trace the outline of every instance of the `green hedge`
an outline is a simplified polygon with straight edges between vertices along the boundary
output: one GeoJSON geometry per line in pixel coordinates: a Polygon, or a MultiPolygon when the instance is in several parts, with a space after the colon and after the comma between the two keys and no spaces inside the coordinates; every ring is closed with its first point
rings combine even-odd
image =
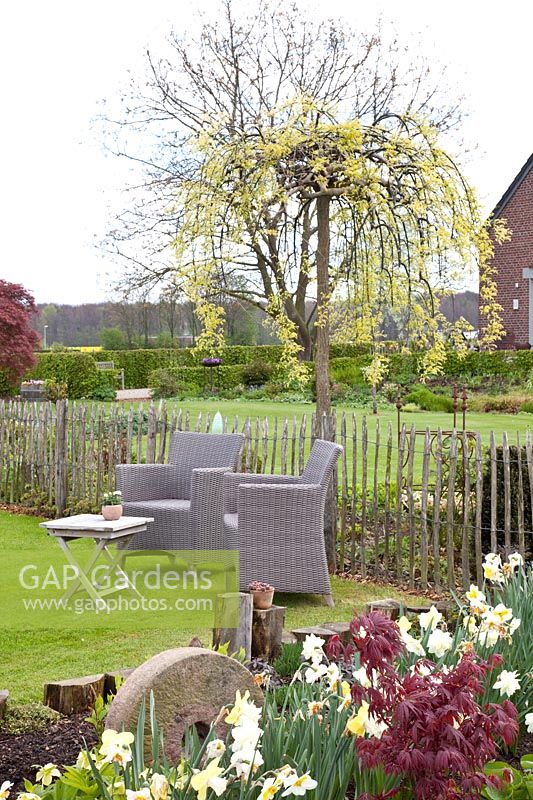
{"type": "MultiPolygon", "coordinates": [[[[124,369],[126,388],[143,388],[149,386],[149,375],[158,369],[189,369],[195,372],[180,373],[182,379],[201,387],[209,380],[207,369],[201,366],[201,359],[193,348],[176,349],[141,349],[137,350],[52,353],[38,353],[38,364],[27,377],[42,378],[54,377],[58,380],[66,380],[72,397],[87,396],[102,373],[95,368],[95,361],[113,361],[116,369],[124,369]]],[[[445,375],[456,380],[496,375],[515,383],[526,381],[533,372],[533,350],[515,351],[471,352],[462,360],[454,353],[449,353],[445,367],[445,375]]],[[[369,363],[371,356],[360,346],[332,344],[331,349],[331,375],[333,381],[353,386],[365,385],[362,368],[369,363]]],[[[275,367],[279,365],[282,349],[280,345],[259,346],[227,346],[218,353],[223,362],[222,370],[262,361],[275,367]]],[[[409,385],[417,381],[422,353],[393,353],[389,354],[389,369],[386,382],[409,385]]],[[[224,373],[225,388],[233,388],[243,382],[242,370],[224,373]]],[[[9,387],[4,385],[0,373],[0,394],[9,394],[9,387]]]]}
{"type": "Polygon", "coordinates": [[[18,394],[18,388],[13,386],[8,380],[4,372],[0,369],[0,398],[5,397],[10,397],[18,394]]]}
{"type": "Polygon", "coordinates": [[[37,364],[26,376],[31,379],[44,380],[53,378],[57,381],[66,383],[68,388],[68,398],[77,399],[84,397],[90,397],[93,392],[97,392],[107,387],[116,388],[116,372],[99,370],[96,366],[95,360],[89,353],[75,352],[67,352],[55,353],[47,352],[38,354],[37,364]]]}
{"type": "MultiPolygon", "coordinates": [[[[179,390],[186,393],[204,389],[210,386],[211,377],[210,373],[210,369],[202,367],[173,366],[165,368],[169,374],[175,377],[179,385],[179,390]]],[[[213,386],[219,389],[232,389],[242,385],[244,365],[225,365],[213,369],[213,386]]],[[[149,376],[147,385],[151,388],[156,388],[158,370],[154,370],[149,376]]]]}

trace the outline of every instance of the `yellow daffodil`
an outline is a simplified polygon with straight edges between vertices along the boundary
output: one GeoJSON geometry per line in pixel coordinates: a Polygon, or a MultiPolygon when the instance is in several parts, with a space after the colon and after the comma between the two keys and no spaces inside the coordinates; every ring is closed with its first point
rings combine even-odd
{"type": "Polygon", "coordinates": [[[198,800],[206,800],[207,790],[212,789],[218,797],[225,791],[227,784],[227,780],[219,776],[223,773],[223,769],[218,766],[220,759],[217,758],[210,762],[205,769],[193,775],[191,779],[191,786],[197,793],[198,800]]]}
{"type": "Polygon", "coordinates": [[[243,717],[244,717],[256,723],[258,723],[262,710],[249,700],[250,694],[247,689],[242,697],[239,690],[237,690],[235,702],[233,707],[227,715],[225,719],[226,724],[231,725],[239,725],[243,717]]]}
{"type": "Polygon", "coordinates": [[[339,705],[337,711],[341,712],[346,709],[351,705],[351,689],[350,684],[346,681],[342,681],[341,684],[342,701],[339,705]]]}
{"type": "Polygon", "coordinates": [[[368,720],[369,713],[368,715],[369,704],[365,701],[363,701],[357,713],[348,720],[345,729],[345,735],[364,736],[366,729],[366,724],[368,720]]]}
{"type": "Polygon", "coordinates": [[[412,625],[412,624],[404,614],[403,616],[402,616],[398,619],[397,624],[400,630],[400,631],[405,633],[409,631],[411,629],[412,625]]]}

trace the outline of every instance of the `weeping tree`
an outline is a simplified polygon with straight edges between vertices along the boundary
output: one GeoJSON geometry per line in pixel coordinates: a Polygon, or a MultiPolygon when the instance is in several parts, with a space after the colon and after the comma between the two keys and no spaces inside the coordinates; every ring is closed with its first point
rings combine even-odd
{"type": "MultiPolygon", "coordinates": [[[[424,63],[410,63],[395,44],[385,48],[378,35],[358,38],[341,23],[317,24],[295,7],[287,9],[266,0],[249,16],[238,16],[226,0],[216,24],[204,24],[196,42],[170,35],[168,57],[156,59],[148,52],[149,75],[143,87],[134,84],[118,122],[116,152],[142,162],[147,180],[138,188],[112,236],[112,246],[129,264],[125,279],[127,285],[148,286],[169,278],[194,302],[203,328],[198,343],[213,348],[223,343],[221,291],[265,310],[284,346],[283,361],[292,380],[303,380],[307,373],[300,362],[315,353],[318,413],[330,411],[328,365],[331,316],[337,339],[371,344],[376,351],[369,382],[383,372],[383,357],[379,350],[380,321],[389,307],[403,307],[405,341],[427,349],[425,370],[438,370],[444,354],[443,324],[435,297],[453,283],[458,274],[487,262],[492,248],[473,193],[439,140],[458,119],[458,108],[440,103],[437,83],[424,63]],[[149,153],[134,149],[135,133],[151,144],[149,153]]],[[[486,343],[494,341],[501,332],[492,276],[486,273],[486,343]]]]}
{"type": "MultiPolygon", "coordinates": [[[[214,341],[221,324],[220,309],[209,301],[219,279],[219,266],[243,265],[249,236],[254,244],[279,234],[278,225],[253,227],[257,219],[269,215],[283,220],[283,236],[300,244],[286,258],[306,258],[300,269],[316,288],[316,351],[317,413],[330,413],[329,378],[330,308],[336,308],[335,331],[338,339],[376,342],[380,318],[386,306],[401,302],[410,312],[405,322],[411,341],[426,349],[424,370],[437,372],[445,356],[442,320],[435,306],[435,289],[453,281],[491,255],[491,242],[474,196],[451,157],[439,146],[437,130],[414,118],[385,115],[373,125],[364,125],[357,119],[340,119],[336,109],[319,107],[313,99],[301,97],[283,105],[284,121],[269,130],[260,121],[257,130],[224,141],[218,126],[205,130],[197,145],[202,167],[197,177],[182,184],[177,200],[183,210],[182,223],[175,238],[177,261],[184,275],[196,271],[189,287],[195,292],[206,336],[214,341]],[[355,291],[360,298],[357,307],[349,299],[355,291]]],[[[301,346],[296,327],[286,312],[285,296],[279,290],[269,304],[294,377],[298,375],[297,355],[301,346]]]]}

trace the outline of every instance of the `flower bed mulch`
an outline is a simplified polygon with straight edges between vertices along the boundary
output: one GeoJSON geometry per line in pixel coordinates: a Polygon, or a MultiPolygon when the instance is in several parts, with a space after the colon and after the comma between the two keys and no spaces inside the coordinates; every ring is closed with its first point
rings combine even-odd
{"type": "Polygon", "coordinates": [[[34,779],[36,771],[34,765],[42,765],[49,762],[61,765],[74,764],[80,750],[84,745],[93,746],[98,740],[94,727],[83,721],[87,714],[62,718],[59,722],[49,726],[45,731],[35,731],[14,735],[0,732],[0,785],[5,779],[14,782],[13,792],[23,790],[23,778],[34,779]]]}
{"type": "MultiPolygon", "coordinates": [[[[93,727],[84,721],[84,714],[75,716],[62,718],[58,723],[49,726],[46,731],[32,732],[15,735],[0,733],[0,781],[9,780],[14,782],[13,792],[23,790],[23,778],[35,779],[35,766],[50,762],[60,765],[73,764],[80,750],[84,745],[93,746],[99,740],[93,727]]],[[[512,766],[519,766],[520,756],[533,752],[533,733],[522,737],[518,745],[516,755],[504,757],[512,766]]]]}

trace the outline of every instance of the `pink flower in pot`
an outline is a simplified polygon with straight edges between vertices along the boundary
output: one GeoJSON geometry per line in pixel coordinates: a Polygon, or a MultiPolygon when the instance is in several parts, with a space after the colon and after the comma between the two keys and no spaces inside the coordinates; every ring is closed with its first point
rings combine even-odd
{"type": "Polygon", "coordinates": [[[117,521],[122,515],[123,510],[122,501],[122,494],[118,489],[117,491],[105,493],[102,498],[102,506],[101,510],[103,518],[107,521],[117,521]]]}
{"type": "Polygon", "coordinates": [[[258,581],[252,581],[249,585],[249,590],[252,594],[254,608],[265,610],[272,606],[275,589],[271,584],[258,581]]]}

